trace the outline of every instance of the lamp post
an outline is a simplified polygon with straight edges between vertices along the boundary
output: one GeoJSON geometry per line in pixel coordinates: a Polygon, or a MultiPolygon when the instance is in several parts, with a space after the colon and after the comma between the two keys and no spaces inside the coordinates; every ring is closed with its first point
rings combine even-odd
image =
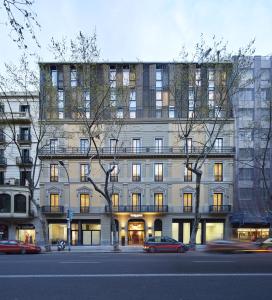
{"type": "Polygon", "coordinates": [[[66,173],[68,181],[69,186],[68,189],[68,204],[67,219],[68,237],[68,251],[71,251],[71,213],[70,196],[70,179],[68,171],[63,161],[59,160],[59,164],[63,167],[66,173]]]}

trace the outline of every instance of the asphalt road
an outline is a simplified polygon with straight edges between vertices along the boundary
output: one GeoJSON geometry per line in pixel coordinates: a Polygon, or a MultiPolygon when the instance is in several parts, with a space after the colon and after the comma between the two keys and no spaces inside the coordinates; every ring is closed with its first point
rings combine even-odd
{"type": "Polygon", "coordinates": [[[47,299],[68,300],[72,299],[81,300],[103,300],[107,299],[150,300],[156,299],[163,300],[209,300],[272,299],[272,253],[246,254],[210,254],[193,252],[184,254],[107,253],[57,253],[34,255],[0,255],[0,300],[30,300],[47,299]]]}

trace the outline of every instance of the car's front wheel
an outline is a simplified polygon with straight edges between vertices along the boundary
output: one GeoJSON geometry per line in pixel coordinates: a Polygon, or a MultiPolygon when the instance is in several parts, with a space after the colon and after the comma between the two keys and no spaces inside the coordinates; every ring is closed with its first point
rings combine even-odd
{"type": "Polygon", "coordinates": [[[179,247],[178,249],[177,247],[177,252],[180,253],[184,253],[186,251],[182,248],[184,247],[179,247]]]}
{"type": "Polygon", "coordinates": [[[22,248],[20,253],[23,254],[27,253],[26,252],[26,249],[24,248],[22,248]]]}
{"type": "Polygon", "coordinates": [[[155,253],[156,251],[155,247],[150,247],[149,252],[151,253],[155,253]]]}

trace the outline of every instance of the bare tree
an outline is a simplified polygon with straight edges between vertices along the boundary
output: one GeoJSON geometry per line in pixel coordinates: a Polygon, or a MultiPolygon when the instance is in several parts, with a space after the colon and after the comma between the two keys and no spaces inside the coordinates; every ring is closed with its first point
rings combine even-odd
{"type": "Polygon", "coordinates": [[[212,45],[208,45],[202,34],[200,42],[196,44],[195,53],[189,57],[189,54],[183,49],[181,53],[183,61],[189,58],[193,63],[191,69],[178,63],[175,68],[175,75],[171,83],[171,94],[188,108],[185,115],[179,115],[180,119],[178,123],[178,139],[184,143],[185,161],[186,168],[196,176],[195,189],[195,204],[194,219],[190,242],[191,246],[194,247],[196,242],[196,236],[201,216],[199,209],[200,204],[201,192],[202,168],[208,157],[214,149],[216,140],[225,129],[228,119],[232,117],[232,108],[231,99],[238,91],[238,86],[243,75],[243,71],[250,65],[250,59],[248,58],[254,51],[253,47],[254,41],[252,41],[244,48],[239,49],[238,54],[234,57],[235,53],[227,52],[227,44],[222,40],[217,40],[214,36],[212,45]],[[206,80],[209,80],[208,76],[211,76],[214,86],[210,95],[206,85],[201,84],[203,77],[202,69],[204,68],[207,74],[210,67],[212,73],[207,75],[206,80]],[[183,85],[181,78],[187,77],[187,81],[183,85]],[[190,145],[192,140],[194,140],[194,145],[190,145]]]}
{"type": "Polygon", "coordinates": [[[24,49],[28,48],[26,40],[26,36],[30,36],[36,43],[40,47],[35,31],[35,29],[41,27],[37,20],[37,14],[33,10],[34,0],[1,0],[0,7],[5,10],[6,16],[6,25],[11,28],[10,34],[13,40],[19,47],[24,49]]]}

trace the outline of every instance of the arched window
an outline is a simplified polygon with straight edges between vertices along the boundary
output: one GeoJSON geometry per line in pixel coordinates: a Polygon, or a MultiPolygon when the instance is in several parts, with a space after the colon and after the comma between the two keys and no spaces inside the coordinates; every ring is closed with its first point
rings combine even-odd
{"type": "Polygon", "coordinates": [[[25,196],[21,194],[16,194],[14,197],[14,212],[17,213],[26,213],[26,196],[25,196]]]}
{"type": "Polygon", "coordinates": [[[0,212],[3,213],[7,213],[11,212],[11,196],[8,194],[0,194],[0,212]]]}
{"type": "Polygon", "coordinates": [[[162,221],[160,219],[156,219],[154,223],[154,235],[157,236],[161,236],[162,234],[162,221]]]}

